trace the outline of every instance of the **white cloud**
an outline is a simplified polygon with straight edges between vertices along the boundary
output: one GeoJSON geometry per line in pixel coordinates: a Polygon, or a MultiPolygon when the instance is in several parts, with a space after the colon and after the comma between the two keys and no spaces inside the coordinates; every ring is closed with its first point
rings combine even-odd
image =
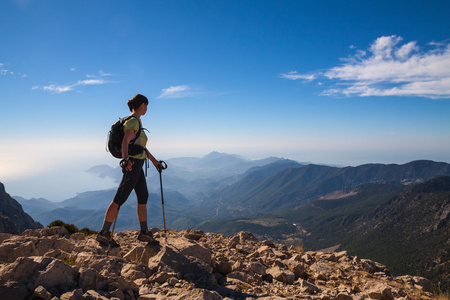
{"type": "MultiPolygon", "coordinates": [[[[63,86],[57,86],[53,84],[52,84],[48,86],[43,86],[43,90],[45,91],[49,91],[59,93],[61,93],[73,90],[73,85],[63,86]]],[[[36,89],[34,86],[32,89],[36,89]]]]}
{"type": "MultiPolygon", "coordinates": [[[[332,96],[340,95],[349,96],[416,96],[430,98],[450,98],[450,43],[430,43],[431,49],[423,50],[414,41],[401,45],[402,37],[393,35],[380,37],[374,41],[367,51],[357,50],[355,55],[343,60],[344,64],[330,69],[320,74],[322,76],[337,83],[324,91],[322,94],[332,96]]],[[[298,79],[305,79],[299,76],[309,76],[298,74],[298,79]]]]}
{"type": "Polygon", "coordinates": [[[19,72],[12,71],[8,69],[4,69],[4,65],[5,66],[7,65],[3,63],[0,63],[0,73],[1,75],[5,75],[18,76],[22,78],[26,78],[28,76],[25,74],[21,74],[23,73],[19,72]]]}
{"type": "Polygon", "coordinates": [[[157,98],[179,98],[188,96],[192,94],[192,89],[187,85],[180,85],[178,86],[172,86],[168,88],[162,89],[161,95],[157,98]]]}
{"type": "Polygon", "coordinates": [[[100,76],[104,77],[105,76],[111,76],[114,74],[108,73],[106,73],[101,70],[99,70],[99,72],[100,76]]]}
{"type": "Polygon", "coordinates": [[[77,82],[74,86],[83,85],[99,85],[107,83],[107,81],[100,79],[89,79],[87,80],[81,80],[77,82]]]}
{"type": "MultiPolygon", "coordinates": [[[[62,93],[74,90],[75,88],[79,86],[94,85],[100,85],[108,83],[112,83],[111,82],[97,77],[99,76],[93,75],[87,75],[85,76],[90,79],[88,79],[80,80],[75,83],[63,85],[58,85],[52,84],[45,86],[41,88],[38,86],[34,86],[33,85],[32,90],[40,89],[56,93],[62,93]]],[[[103,71],[99,71],[99,73],[101,77],[106,76],[110,76],[113,74],[104,73],[103,71]]]]}
{"type": "Polygon", "coordinates": [[[316,79],[316,75],[312,74],[298,74],[298,72],[296,71],[292,71],[286,74],[280,74],[280,77],[292,80],[297,80],[302,79],[307,81],[311,81],[315,79],[316,79]]]}

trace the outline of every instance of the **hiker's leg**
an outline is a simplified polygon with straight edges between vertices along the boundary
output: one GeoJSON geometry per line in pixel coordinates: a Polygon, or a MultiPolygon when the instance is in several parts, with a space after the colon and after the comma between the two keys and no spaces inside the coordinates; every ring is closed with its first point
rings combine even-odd
{"type": "Polygon", "coordinates": [[[147,217],[147,208],[146,204],[138,204],[137,211],[138,218],[140,226],[142,232],[146,232],[148,230],[147,217]]]}
{"type": "Polygon", "coordinates": [[[127,171],[123,172],[123,176],[113,200],[110,204],[105,214],[105,217],[101,231],[103,233],[109,230],[117,215],[119,207],[125,202],[139,179],[139,175],[142,170],[143,160],[135,160],[132,170],[128,172],[127,171]]]}
{"type": "Polygon", "coordinates": [[[112,202],[111,202],[105,214],[105,216],[101,231],[99,232],[103,233],[109,231],[112,224],[117,215],[119,206],[116,203],[112,202]]]}
{"type": "Polygon", "coordinates": [[[112,202],[111,202],[106,212],[105,217],[105,222],[110,222],[112,223],[115,219],[116,218],[119,206],[116,203],[112,202]]]}
{"type": "Polygon", "coordinates": [[[142,167],[145,160],[133,160],[134,163],[131,171],[125,171],[114,198],[113,201],[115,203],[120,207],[128,198],[131,192],[135,187],[140,177],[140,173],[143,172],[142,167]]]}
{"type": "Polygon", "coordinates": [[[147,185],[144,173],[142,169],[141,168],[141,172],[137,182],[135,186],[135,190],[137,198],[138,205],[137,206],[137,211],[138,219],[140,224],[141,230],[144,233],[148,231],[147,218],[147,210],[148,192],[147,185]]]}

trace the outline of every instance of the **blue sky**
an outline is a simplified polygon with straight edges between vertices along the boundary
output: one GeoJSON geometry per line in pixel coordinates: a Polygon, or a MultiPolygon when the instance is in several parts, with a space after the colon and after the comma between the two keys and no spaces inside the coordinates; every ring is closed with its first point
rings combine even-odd
{"type": "Polygon", "coordinates": [[[368,163],[404,163],[419,159],[450,162],[450,1],[114,1],[56,1],[7,0],[0,2],[0,100],[1,106],[0,180],[11,195],[62,200],[83,191],[114,187],[114,183],[91,178],[83,171],[94,165],[105,164],[116,166],[117,162],[105,150],[106,135],[112,122],[128,114],[126,100],[139,92],[150,98],[148,114],[143,117],[144,126],[150,130],[150,150],[159,159],[187,156],[201,157],[212,151],[238,154],[251,159],[279,156],[303,162],[324,163],[344,166],[368,163]]]}

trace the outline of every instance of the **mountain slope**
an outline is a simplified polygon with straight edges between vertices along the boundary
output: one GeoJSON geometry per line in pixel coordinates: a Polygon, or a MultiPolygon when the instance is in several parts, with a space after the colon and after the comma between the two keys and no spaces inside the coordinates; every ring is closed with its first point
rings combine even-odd
{"type": "Polygon", "coordinates": [[[4,186],[1,182],[0,184],[0,232],[3,233],[21,234],[24,230],[29,229],[35,229],[42,228],[42,225],[32,219],[28,214],[24,212],[21,205],[7,194],[4,186]]]}
{"type": "Polygon", "coordinates": [[[302,244],[304,248],[314,250],[328,248],[344,250],[359,257],[365,257],[384,263],[395,275],[410,274],[427,277],[443,290],[450,290],[450,176],[435,177],[427,181],[409,186],[371,183],[333,192],[309,202],[297,208],[254,217],[208,220],[199,224],[199,228],[229,235],[244,230],[250,231],[260,238],[281,241],[290,244],[302,244]]]}
{"type": "Polygon", "coordinates": [[[255,174],[250,174],[232,185],[212,193],[198,205],[198,209],[209,209],[207,213],[221,217],[246,216],[256,213],[268,213],[275,210],[286,209],[291,209],[331,192],[367,183],[408,184],[419,182],[441,175],[450,175],[450,164],[428,161],[415,161],[402,165],[392,164],[388,165],[380,164],[370,164],[353,167],[340,168],[315,165],[293,168],[287,168],[277,173],[265,174],[256,177],[255,174]]]}
{"type": "Polygon", "coordinates": [[[341,243],[346,236],[347,226],[363,215],[372,211],[379,205],[404,190],[404,186],[397,186],[371,183],[349,188],[331,193],[311,201],[293,209],[282,210],[267,214],[257,214],[247,217],[207,220],[197,226],[203,230],[217,232],[229,235],[235,234],[242,230],[248,230],[262,238],[274,240],[290,244],[297,244],[302,243],[306,249],[318,249],[325,248],[341,243]]]}
{"type": "Polygon", "coordinates": [[[388,266],[396,275],[407,272],[435,279],[438,283],[450,290],[450,177],[445,176],[432,179],[428,181],[414,186],[404,192],[384,203],[372,212],[365,215],[357,220],[350,238],[343,241],[341,247],[352,253],[377,259],[388,266]]]}

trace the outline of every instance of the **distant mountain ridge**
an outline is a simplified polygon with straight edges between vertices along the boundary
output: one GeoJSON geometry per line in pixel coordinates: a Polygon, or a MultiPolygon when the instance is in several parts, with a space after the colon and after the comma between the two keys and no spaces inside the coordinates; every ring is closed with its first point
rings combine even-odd
{"type": "MultiPolygon", "coordinates": [[[[355,167],[346,167],[340,168],[321,165],[304,165],[291,160],[273,157],[260,160],[247,160],[235,155],[213,152],[202,158],[183,158],[167,159],[168,169],[163,172],[164,192],[168,193],[173,191],[174,200],[166,198],[166,204],[169,208],[168,218],[177,222],[171,225],[178,229],[183,229],[183,226],[195,226],[210,218],[243,217],[274,212],[278,210],[291,209],[300,206],[326,194],[367,183],[375,183],[395,185],[405,185],[423,181],[436,176],[450,175],[450,164],[421,160],[401,165],[393,164],[367,164],[355,167]],[[221,168],[227,170],[221,172],[222,176],[211,174],[221,168]],[[170,205],[176,203],[171,211],[170,205]],[[182,198],[181,202],[175,201],[182,198]]],[[[76,207],[86,210],[105,210],[116,190],[86,192],[56,204],[40,199],[27,200],[17,197],[26,210],[33,215],[50,215],[50,210],[66,207],[76,207]]],[[[155,170],[149,169],[148,181],[154,210],[160,210],[159,191],[159,176],[155,170]]],[[[102,176],[114,169],[107,166],[97,166],[89,170],[102,176]]],[[[133,196],[125,203],[133,206],[135,201],[133,196]]],[[[84,227],[81,223],[76,226],[84,227]]]]}
{"type": "MultiPolygon", "coordinates": [[[[239,176],[248,170],[254,167],[261,167],[271,163],[287,161],[299,165],[297,162],[282,158],[272,157],[256,160],[249,160],[237,155],[216,152],[213,152],[201,158],[193,157],[183,157],[167,159],[166,162],[168,167],[163,173],[165,189],[179,192],[188,197],[192,197],[200,193],[202,193],[228,185],[238,180],[239,176]]],[[[100,178],[109,177],[119,182],[122,176],[120,167],[113,168],[105,165],[91,167],[87,172],[99,176],[100,178]]],[[[148,173],[147,182],[150,190],[158,192],[160,188],[159,183],[159,176],[151,164],[148,173]]]]}
{"type": "Polygon", "coordinates": [[[294,208],[331,192],[367,183],[397,184],[406,185],[421,182],[436,176],[450,175],[450,164],[421,160],[401,165],[393,164],[386,165],[380,164],[367,164],[355,167],[347,167],[341,168],[317,165],[310,165],[284,168],[280,171],[275,168],[270,173],[257,170],[236,182],[222,189],[213,191],[203,199],[194,209],[202,208],[209,209],[211,214],[214,210],[219,217],[245,216],[254,213],[267,213],[277,210],[294,208]]]}

